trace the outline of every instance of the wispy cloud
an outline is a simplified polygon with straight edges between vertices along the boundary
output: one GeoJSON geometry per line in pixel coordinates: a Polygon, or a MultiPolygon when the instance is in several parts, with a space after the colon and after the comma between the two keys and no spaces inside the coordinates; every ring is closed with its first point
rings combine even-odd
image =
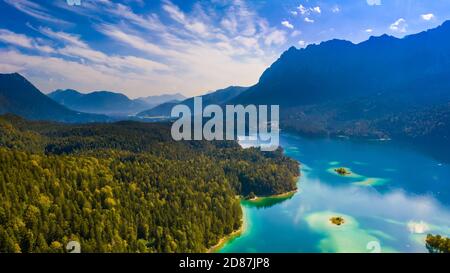
{"type": "MultiPolygon", "coordinates": [[[[73,9],[56,2],[58,8],[76,15],[89,16],[92,20],[92,29],[124,49],[127,54],[113,54],[97,49],[80,35],[47,27],[30,27],[45,38],[51,46],[51,54],[47,56],[18,50],[0,51],[0,59],[4,61],[3,68],[17,68],[21,71],[47,71],[52,74],[52,78],[65,79],[66,86],[58,86],[58,88],[77,87],[77,80],[81,89],[102,89],[112,87],[116,90],[123,91],[132,96],[142,96],[151,93],[182,91],[187,95],[191,95],[236,84],[249,85],[256,83],[260,75],[269,64],[275,60],[281,47],[286,43],[288,35],[281,26],[271,26],[267,20],[259,16],[246,1],[236,0],[223,4],[219,1],[212,4],[222,6],[218,8],[219,12],[210,12],[212,3],[198,1],[189,12],[184,11],[172,2],[164,0],[160,7],[163,13],[138,13],[129,6],[107,0],[83,3],[83,9],[73,9]]],[[[36,50],[35,46],[39,44],[33,38],[19,35],[12,38],[5,32],[2,39],[21,47],[36,50]]],[[[56,86],[54,82],[47,82],[45,77],[40,79],[38,85],[48,92],[56,86]]],[[[34,9],[47,10],[35,4],[34,9]]]]}
{"type": "Polygon", "coordinates": [[[35,39],[30,38],[24,35],[15,33],[5,29],[0,29],[0,42],[7,44],[16,46],[28,49],[36,50],[45,53],[51,53],[55,51],[49,46],[44,44],[42,44],[38,43],[35,39]]]}
{"type": "Polygon", "coordinates": [[[407,26],[408,26],[405,19],[404,18],[400,18],[390,25],[390,30],[396,32],[401,33],[405,33],[407,30],[407,26]]]}
{"type": "Polygon", "coordinates": [[[51,15],[50,15],[48,10],[37,3],[26,0],[5,0],[3,1],[14,7],[20,11],[30,16],[40,20],[49,22],[57,24],[67,24],[65,25],[72,24],[68,22],[60,19],[51,15]]]}
{"type": "Polygon", "coordinates": [[[17,34],[8,30],[4,29],[0,29],[0,41],[1,41],[5,43],[11,44],[26,48],[33,48],[32,41],[31,39],[24,35],[17,34]]]}
{"type": "Polygon", "coordinates": [[[277,30],[272,32],[265,38],[265,44],[269,46],[273,45],[277,45],[285,43],[286,39],[286,33],[282,31],[277,30]]]}
{"type": "Polygon", "coordinates": [[[37,29],[38,31],[47,36],[54,39],[73,45],[84,48],[86,48],[89,46],[83,41],[82,41],[79,35],[71,34],[65,32],[59,31],[54,31],[51,29],[47,27],[39,27],[41,28],[37,29]]]}
{"type": "MultiPolygon", "coordinates": [[[[267,47],[275,47],[283,45],[287,40],[285,32],[275,27],[271,27],[268,22],[257,15],[253,10],[249,8],[245,1],[236,0],[229,4],[224,6],[224,12],[211,14],[202,3],[196,3],[191,13],[186,13],[170,1],[164,1],[162,8],[171,21],[167,21],[163,24],[156,15],[151,15],[146,18],[151,18],[153,28],[157,26],[159,32],[153,32],[154,40],[158,40],[158,45],[152,42],[137,28],[125,28],[111,24],[102,24],[95,27],[102,33],[110,38],[132,47],[151,56],[161,58],[171,67],[177,71],[181,71],[185,77],[202,78],[203,87],[197,87],[197,91],[207,90],[236,82],[236,78],[242,79],[240,85],[250,85],[255,83],[261,72],[275,59],[276,55],[268,55],[267,47]],[[235,77],[239,71],[245,71],[246,77],[235,77]],[[205,84],[210,82],[210,86],[205,84]]],[[[128,10],[130,18],[142,18],[128,10]]],[[[291,24],[284,24],[285,27],[290,28],[291,24]]]]}

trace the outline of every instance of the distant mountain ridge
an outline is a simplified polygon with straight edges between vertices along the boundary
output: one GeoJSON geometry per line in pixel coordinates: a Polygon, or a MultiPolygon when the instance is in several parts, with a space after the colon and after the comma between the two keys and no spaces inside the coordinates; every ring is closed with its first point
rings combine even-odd
{"type": "MultiPolygon", "coordinates": [[[[230,86],[230,87],[223,89],[218,90],[201,96],[203,101],[203,105],[215,104],[219,105],[223,105],[234,98],[246,91],[249,87],[230,86]]],[[[192,109],[194,98],[190,98],[180,102],[171,102],[165,103],[148,110],[141,112],[136,116],[143,117],[166,117],[170,116],[172,108],[178,104],[188,105],[192,109]]]]}
{"type": "Polygon", "coordinates": [[[107,91],[97,91],[87,94],[83,94],[75,90],[68,89],[66,90],[58,90],[47,95],[50,97],[50,98],[70,109],[89,113],[102,114],[116,116],[124,116],[136,114],[144,109],[147,109],[149,106],[146,102],[138,100],[132,100],[123,94],[107,91]]]}
{"type": "MultiPolygon", "coordinates": [[[[304,134],[316,136],[344,136],[354,138],[377,139],[401,139],[427,148],[438,145],[441,151],[446,151],[450,156],[450,20],[436,28],[399,39],[388,35],[372,37],[366,41],[356,44],[341,40],[332,40],[316,45],[311,45],[304,49],[290,48],[273,64],[264,72],[257,84],[249,88],[232,86],[202,96],[204,105],[213,104],[244,104],[281,105],[280,122],[282,128],[304,134]]],[[[99,116],[87,116],[41,98],[43,94],[17,73],[0,77],[0,113],[12,113],[33,119],[57,120],[67,122],[75,120],[96,120],[99,116]],[[20,95],[16,96],[17,90],[28,90],[20,95]]],[[[138,118],[159,117],[168,117],[174,105],[183,104],[192,107],[193,97],[180,102],[167,102],[137,114],[138,118]]],[[[65,90],[51,94],[65,104],[73,100],[77,101],[86,96],[73,90],[65,90]]],[[[120,94],[115,94],[113,99],[129,103],[129,99],[120,94]]],[[[112,95],[107,92],[95,92],[94,95],[99,97],[112,95]]],[[[98,104],[105,101],[97,98],[94,102],[98,104]]]]}
{"type": "Polygon", "coordinates": [[[340,40],[332,40],[316,45],[311,45],[304,49],[289,48],[281,57],[264,72],[257,84],[239,96],[231,100],[231,104],[280,104],[280,123],[282,128],[299,133],[314,136],[340,136],[369,139],[392,139],[405,141],[411,143],[416,147],[436,152],[440,158],[450,162],[450,20],[440,26],[417,34],[407,36],[401,39],[386,35],[371,38],[358,44],[340,40]]]}
{"type": "Polygon", "coordinates": [[[332,40],[316,45],[311,45],[304,49],[290,48],[273,64],[263,74],[257,84],[232,101],[237,103],[250,104],[277,104],[287,107],[320,103],[329,100],[338,100],[373,95],[380,92],[397,93],[407,92],[411,96],[425,92],[441,95],[447,95],[450,88],[450,83],[448,79],[450,74],[450,20],[439,27],[400,39],[386,35],[378,37],[372,37],[367,41],[357,44],[341,40],[332,40]]]}
{"type": "Polygon", "coordinates": [[[107,116],[101,115],[88,114],[71,110],[61,105],[49,98],[41,92],[32,84],[17,72],[12,74],[0,74],[0,114],[4,114],[8,113],[18,115],[31,120],[46,120],[72,123],[77,122],[103,122],[111,120],[107,116]]]}
{"type": "Polygon", "coordinates": [[[142,97],[138,98],[137,100],[145,102],[149,107],[147,109],[151,107],[155,107],[164,103],[171,102],[179,102],[185,100],[186,98],[185,96],[179,93],[174,93],[176,94],[166,94],[154,96],[142,97]]]}

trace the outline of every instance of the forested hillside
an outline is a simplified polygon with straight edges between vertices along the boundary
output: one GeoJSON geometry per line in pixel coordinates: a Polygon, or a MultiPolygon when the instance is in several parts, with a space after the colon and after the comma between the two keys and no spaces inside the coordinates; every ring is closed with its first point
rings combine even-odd
{"type": "Polygon", "coordinates": [[[48,97],[44,94],[25,78],[21,75],[17,73],[11,74],[0,74],[0,114],[13,114],[33,120],[48,120],[73,123],[102,122],[106,122],[111,121],[111,118],[103,115],[89,114],[71,110],[59,104],[48,97]]]}
{"type": "Polygon", "coordinates": [[[282,155],[282,151],[263,153],[256,149],[243,149],[233,142],[172,142],[169,124],[149,124],[126,122],[112,124],[66,125],[53,123],[31,122],[12,116],[1,116],[0,121],[0,252],[64,252],[68,241],[75,240],[80,242],[83,252],[203,252],[240,226],[242,213],[237,195],[247,195],[252,192],[258,195],[269,195],[293,190],[296,186],[294,177],[299,175],[298,163],[282,155]]]}

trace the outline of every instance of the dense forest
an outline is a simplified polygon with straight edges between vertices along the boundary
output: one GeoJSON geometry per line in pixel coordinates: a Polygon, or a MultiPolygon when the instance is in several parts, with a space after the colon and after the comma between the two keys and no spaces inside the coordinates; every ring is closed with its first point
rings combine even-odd
{"type": "Polygon", "coordinates": [[[133,122],[123,122],[108,124],[71,125],[43,122],[30,122],[14,116],[0,116],[0,252],[64,252],[66,243],[73,240],[81,242],[82,252],[202,252],[216,244],[221,237],[230,233],[241,225],[242,214],[238,195],[272,195],[295,189],[296,184],[293,178],[299,175],[298,163],[284,156],[281,150],[274,152],[262,152],[257,149],[243,149],[235,142],[208,142],[204,141],[174,142],[171,138],[169,124],[148,124],[133,122]]]}

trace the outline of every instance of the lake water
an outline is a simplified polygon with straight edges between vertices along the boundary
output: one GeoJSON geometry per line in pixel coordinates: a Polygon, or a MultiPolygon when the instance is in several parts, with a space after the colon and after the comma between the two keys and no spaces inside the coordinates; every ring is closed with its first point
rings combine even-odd
{"type": "Polygon", "coordinates": [[[450,165],[438,161],[426,155],[390,142],[381,142],[377,141],[360,143],[346,140],[310,139],[288,134],[282,134],[281,143],[287,155],[301,162],[302,175],[298,182],[299,192],[289,198],[281,199],[265,199],[258,202],[242,202],[246,223],[245,231],[241,236],[225,244],[219,252],[378,252],[427,252],[424,241],[427,233],[450,236],[450,165]],[[352,171],[352,175],[340,176],[333,170],[339,167],[344,167],[352,171]],[[329,219],[335,216],[343,217],[345,222],[342,226],[333,225],[329,219]]]}

